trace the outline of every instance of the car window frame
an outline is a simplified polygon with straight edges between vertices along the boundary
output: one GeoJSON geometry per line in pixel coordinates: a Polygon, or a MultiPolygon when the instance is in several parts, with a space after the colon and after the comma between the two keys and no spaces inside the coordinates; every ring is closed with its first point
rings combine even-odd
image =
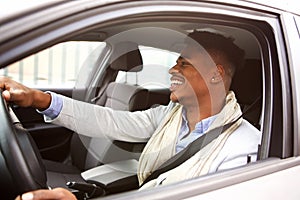
{"type": "MultiPolygon", "coordinates": [[[[52,36],[48,35],[46,36],[48,37],[45,41],[33,44],[36,40],[32,40],[31,43],[24,43],[23,47],[28,47],[29,50],[21,49],[22,53],[18,54],[17,58],[23,57],[24,55],[32,53],[34,48],[41,49],[45,48],[45,47],[61,41],[69,37],[72,31],[85,31],[91,29],[91,26],[101,23],[105,24],[105,20],[109,19],[109,17],[96,20],[92,23],[85,24],[85,28],[72,27],[72,29],[67,30],[60,27],[64,24],[69,23],[68,21],[73,20],[78,16],[74,15],[74,16],[67,19],[64,19],[55,31],[60,32],[58,31],[63,30],[63,31],[52,36]]],[[[253,20],[264,20],[273,25],[276,24],[278,27],[279,22],[278,15],[273,13],[263,11],[263,14],[254,9],[254,10],[237,7],[232,6],[231,9],[227,10],[229,13],[229,10],[235,13],[234,17],[238,18],[240,14],[240,17],[244,17],[253,20]],[[244,10],[249,10],[249,14],[245,14],[244,10]],[[255,13],[252,17],[252,13],[255,13]]],[[[217,15],[217,12],[220,11],[221,7],[218,3],[217,7],[213,9],[206,5],[210,5],[209,3],[205,4],[206,3],[195,4],[197,3],[192,3],[186,7],[192,8],[192,11],[181,11],[182,7],[178,7],[176,10],[182,15],[185,13],[193,15],[199,14],[195,9],[199,6],[203,5],[207,7],[207,13],[213,11],[212,16],[217,15]],[[197,4],[197,7],[193,8],[191,7],[197,4]]],[[[118,15],[119,19],[114,23],[120,23],[123,21],[120,17],[128,15],[128,13],[132,12],[132,8],[125,8],[129,10],[122,10],[122,14],[118,15]]],[[[48,31],[50,27],[44,27],[43,30],[32,33],[42,36],[48,31]]],[[[265,66],[272,66],[270,59],[267,59],[269,55],[266,53],[264,62],[265,66]]],[[[283,63],[287,63],[285,59],[284,55],[280,55],[278,59],[279,59],[279,63],[283,63]]],[[[274,44],[281,43],[277,47],[276,51],[284,45],[283,41],[272,41],[276,43],[274,44]]],[[[277,40],[280,40],[281,34],[277,32],[277,40]]],[[[264,110],[272,109],[267,107],[272,105],[265,105],[264,110]]],[[[170,10],[175,13],[175,11],[171,9],[163,8],[159,8],[164,11],[163,9],[170,10]]],[[[284,128],[285,128],[290,124],[285,121],[284,128]]],[[[160,7],[153,2],[155,9],[160,7]]],[[[284,101],[286,105],[290,102],[288,99],[284,101]]],[[[266,95],[270,92],[273,96],[272,91],[266,91],[265,91],[266,95]]],[[[109,11],[103,13],[103,16],[109,14],[109,11]]],[[[139,16],[138,10],[134,17],[139,16]]],[[[286,72],[283,68],[281,72],[285,74],[286,72]]],[[[273,102],[266,102],[265,104],[269,103],[273,105],[273,102]]],[[[275,63],[273,65],[282,66],[279,64],[275,63]]],[[[141,13],[147,9],[144,7],[141,13]]],[[[14,49],[14,51],[21,50],[19,49],[14,49]]],[[[262,39],[264,39],[263,36],[265,35],[261,35],[262,39]]],[[[288,94],[286,94],[286,98],[288,98],[288,94]]],[[[271,130],[267,130],[263,132],[267,132],[271,130]]],[[[102,9],[98,8],[98,13],[100,9],[102,9]]],[[[151,12],[151,8],[150,10],[147,12],[151,12]]],[[[265,80],[266,83],[269,80],[265,80]]],[[[246,177],[250,179],[252,177],[246,177]]],[[[83,17],[81,20],[84,21],[83,17]]],[[[132,5],[131,3],[127,5],[132,5]]],[[[287,64],[282,64],[285,66],[287,64]]],[[[289,110],[292,108],[288,108],[289,110]]],[[[151,3],[148,4],[151,5],[151,3]]],[[[99,15],[96,16],[99,17],[99,15]]],[[[76,24],[73,25],[76,26],[76,24]]]]}

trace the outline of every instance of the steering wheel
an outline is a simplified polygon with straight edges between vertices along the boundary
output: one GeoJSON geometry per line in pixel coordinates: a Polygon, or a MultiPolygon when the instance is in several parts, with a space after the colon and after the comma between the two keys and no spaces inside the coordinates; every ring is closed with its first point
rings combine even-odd
{"type": "Polygon", "coordinates": [[[2,95],[2,90],[0,90],[0,154],[0,189],[1,199],[14,199],[18,195],[25,192],[38,189],[47,189],[47,183],[46,170],[43,164],[41,156],[35,143],[26,129],[23,128],[21,124],[17,119],[11,107],[7,105],[2,95]]]}

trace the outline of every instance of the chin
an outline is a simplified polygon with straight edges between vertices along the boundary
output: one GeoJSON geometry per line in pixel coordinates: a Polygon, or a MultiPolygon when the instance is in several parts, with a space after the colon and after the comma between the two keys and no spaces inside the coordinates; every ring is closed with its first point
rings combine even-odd
{"type": "Polygon", "coordinates": [[[178,102],[178,98],[173,94],[175,93],[171,93],[170,98],[171,101],[175,103],[178,102]]]}

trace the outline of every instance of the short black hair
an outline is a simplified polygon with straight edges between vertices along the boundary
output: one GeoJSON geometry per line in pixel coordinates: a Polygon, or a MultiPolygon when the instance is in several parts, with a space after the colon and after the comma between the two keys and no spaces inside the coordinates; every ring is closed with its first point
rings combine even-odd
{"type": "Polygon", "coordinates": [[[189,33],[187,38],[187,42],[191,38],[192,39],[203,47],[210,55],[216,64],[220,64],[228,68],[232,72],[231,77],[235,74],[234,73],[238,67],[242,67],[244,63],[244,58],[245,54],[244,50],[239,47],[234,43],[234,39],[231,37],[226,37],[220,34],[206,31],[194,31],[190,33],[189,33]],[[226,63],[217,63],[221,60],[226,63]]]}

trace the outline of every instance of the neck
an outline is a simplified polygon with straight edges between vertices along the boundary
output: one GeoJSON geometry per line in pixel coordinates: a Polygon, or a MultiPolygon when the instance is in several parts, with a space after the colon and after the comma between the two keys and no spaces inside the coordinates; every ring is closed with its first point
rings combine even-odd
{"type": "Polygon", "coordinates": [[[184,107],[186,111],[186,115],[188,122],[190,131],[194,130],[196,124],[202,120],[214,115],[215,115],[221,111],[224,106],[225,102],[224,97],[222,98],[209,98],[198,100],[198,102],[193,104],[192,103],[188,104],[182,104],[184,107]],[[214,102],[211,101],[215,100],[214,101],[214,102]]]}

